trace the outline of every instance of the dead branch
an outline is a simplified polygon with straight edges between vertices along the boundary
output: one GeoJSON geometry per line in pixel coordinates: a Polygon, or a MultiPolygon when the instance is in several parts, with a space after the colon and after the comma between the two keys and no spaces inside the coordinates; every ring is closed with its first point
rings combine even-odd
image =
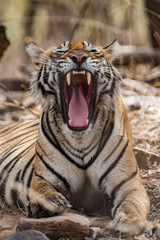
{"type": "Polygon", "coordinates": [[[28,90],[30,85],[28,78],[24,79],[26,78],[22,79],[14,78],[7,78],[5,79],[1,79],[0,82],[0,87],[3,88],[3,89],[9,91],[7,90],[14,91],[19,91],[28,90]]]}
{"type": "Polygon", "coordinates": [[[131,46],[119,46],[118,55],[117,52],[116,54],[117,50],[116,48],[114,52],[115,56],[115,57],[113,61],[114,65],[125,65],[143,63],[150,62],[154,63],[155,61],[160,63],[160,50],[156,49],[151,49],[147,50],[143,48],[139,47],[131,46]]]}
{"type": "Polygon", "coordinates": [[[19,103],[18,101],[14,100],[14,103],[10,102],[2,102],[1,101],[0,106],[4,106],[2,107],[6,106],[11,107],[18,108],[22,110],[26,110],[30,112],[34,115],[39,118],[41,114],[40,112],[29,107],[27,107],[19,103]]]}
{"type": "Polygon", "coordinates": [[[145,82],[149,84],[154,85],[156,87],[157,87],[158,83],[160,88],[160,69],[157,69],[159,70],[150,74],[145,77],[145,82]]]}
{"type": "Polygon", "coordinates": [[[42,232],[43,233],[50,239],[58,239],[61,237],[77,238],[81,238],[89,236],[90,232],[89,224],[89,220],[85,217],[81,215],[70,213],[64,213],[63,215],[47,218],[34,219],[28,218],[21,218],[19,223],[18,225],[18,229],[22,230],[31,229],[37,230],[42,232]]]}

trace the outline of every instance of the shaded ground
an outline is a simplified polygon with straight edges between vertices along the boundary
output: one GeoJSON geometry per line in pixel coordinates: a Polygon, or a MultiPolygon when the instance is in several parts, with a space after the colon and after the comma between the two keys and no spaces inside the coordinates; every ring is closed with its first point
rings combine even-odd
{"type": "MultiPolygon", "coordinates": [[[[144,153],[147,151],[157,161],[152,161],[149,168],[148,165],[141,170],[144,184],[148,192],[151,202],[151,211],[149,216],[149,220],[160,223],[160,106],[160,89],[143,82],[145,81],[145,75],[143,79],[143,69],[146,75],[146,67],[142,67],[141,74],[141,82],[138,72],[137,75],[130,73],[129,72],[130,78],[128,78],[128,72],[124,69],[122,69],[122,74],[124,78],[121,90],[132,128],[133,136],[133,146],[144,151],[144,153]],[[130,79],[138,79],[138,81],[130,79]]],[[[35,104],[35,100],[29,96],[27,91],[6,91],[4,85],[1,84],[0,101],[0,128],[13,122],[22,121],[29,118],[37,118],[38,112],[40,108],[35,104]],[[37,114],[33,114],[33,111],[37,114]]],[[[18,222],[23,213],[23,211],[15,209],[5,209],[0,211],[0,239],[2,239],[6,236],[15,231],[18,222]]],[[[160,239],[160,235],[158,234],[151,237],[147,237],[143,235],[139,237],[134,237],[134,239],[140,240],[156,240],[160,239]]],[[[106,239],[110,236],[120,240],[120,236],[116,237],[115,233],[110,233],[106,232],[106,239]]],[[[98,223],[93,218],[92,220],[93,225],[97,224],[101,226],[104,225],[104,219],[98,223]]],[[[127,236],[125,239],[133,239],[127,236]]],[[[152,70],[147,67],[148,72],[152,70]]],[[[145,153],[143,158],[145,159],[145,153]]]]}

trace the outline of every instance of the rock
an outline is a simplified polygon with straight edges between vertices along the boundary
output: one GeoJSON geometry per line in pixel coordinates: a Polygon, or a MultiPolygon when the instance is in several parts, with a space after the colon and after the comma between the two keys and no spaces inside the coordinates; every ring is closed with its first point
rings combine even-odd
{"type": "Polygon", "coordinates": [[[146,109],[150,107],[151,106],[155,106],[153,107],[159,108],[160,104],[160,100],[159,96],[143,96],[138,95],[136,96],[131,96],[123,97],[124,103],[127,109],[127,111],[134,109],[132,110],[134,110],[142,108],[142,109],[146,109]]]}
{"type": "Polygon", "coordinates": [[[23,240],[21,239],[26,240],[49,240],[44,234],[38,231],[32,230],[27,230],[23,231],[20,231],[15,233],[4,239],[5,240],[23,240]]]}
{"type": "Polygon", "coordinates": [[[77,214],[69,213],[64,213],[63,215],[47,218],[34,219],[30,218],[26,218],[22,217],[18,225],[18,229],[22,230],[31,229],[37,230],[42,232],[50,239],[57,239],[61,237],[77,238],[81,238],[89,236],[90,232],[89,224],[89,220],[85,217],[81,215],[77,214]]]}
{"type": "Polygon", "coordinates": [[[11,230],[2,230],[2,232],[0,227],[0,240],[4,240],[5,239],[12,234],[13,234],[13,231],[11,230]]]}
{"type": "Polygon", "coordinates": [[[138,164],[141,169],[149,169],[152,165],[156,163],[158,165],[160,165],[160,156],[159,156],[155,154],[139,148],[134,147],[136,148],[132,149],[134,150],[134,153],[138,164]]]}

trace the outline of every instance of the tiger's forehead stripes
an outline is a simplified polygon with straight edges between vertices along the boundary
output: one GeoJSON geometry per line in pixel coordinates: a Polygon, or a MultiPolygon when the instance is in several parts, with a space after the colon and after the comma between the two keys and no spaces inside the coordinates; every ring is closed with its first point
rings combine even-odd
{"type": "Polygon", "coordinates": [[[97,49],[101,52],[97,53],[96,52],[96,57],[95,57],[93,53],[92,53],[86,48],[91,47],[86,44],[88,43],[82,42],[69,42],[67,48],[68,46],[68,51],[66,51],[66,53],[62,56],[65,57],[66,57],[71,54],[75,52],[82,52],[87,53],[87,54],[89,57],[96,58],[104,56],[102,52],[98,47],[97,49]]]}
{"type": "Polygon", "coordinates": [[[72,53],[77,52],[83,52],[88,53],[88,51],[86,49],[86,45],[81,42],[71,42],[73,43],[69,43],[68,46],[68,51],[62,56],[66,57],[72,53]]]}
{"type": "MultiPolygon", "coordinates": [[[[100,47],[92,46],[93,45],[86,43],[88,42],[83,42],[77,41],[79,42],[74,41],[72,42],[66,41],[68,42],[64,42],[63,45],[60,46],[55,49],[52,50],[54,51],[47,51],[47,56],[49,56],[53,59],[51,60],[57,59],[61,59],[66,58],[70,55],[77,52],[82,52],[87,54],[87,56],[92,58],[93,59],[98,58],[105,57],[104,51],[105,53],[106,51],[107,50],[103,51],[104,50],[100,47]]],[[[108,58],[108,55],[107,56],[108,58]]]]}
{"type": "Polygon", "coordinates": [[[69,50],[74,50],[72,51],[77,50],[83,51],[81,50],[85,51],[86,49],[86,45],[84,43],[80,42],[74,42],[70,43],[68,47],[69,47],[69,50]]]}

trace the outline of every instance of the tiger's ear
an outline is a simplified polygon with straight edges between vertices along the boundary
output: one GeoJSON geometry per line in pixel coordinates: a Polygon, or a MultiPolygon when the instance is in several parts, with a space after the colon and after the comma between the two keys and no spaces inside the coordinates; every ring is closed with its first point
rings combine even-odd
{"type": "Polygon", "coordinates": [[[33,62],[37,65],[39,65],[40,61],[41,63],[40,59],[44,53],[45,51],[37,45],[34,43],[30,41],[26,42],[28,41],[25,42],[26,46],[26,51],[30,57],[33,62]]]}
{"type": "Polygon", "coordinates": [[[111,59],[111,61],[113,57],[114,58],[114,56],[113,56],[114,54],[113,55],[115,45],[116,45],[117,41],[116,38],[112,43],[103,48],[103,52],[104,56],[108,59],[111,59]]]}

